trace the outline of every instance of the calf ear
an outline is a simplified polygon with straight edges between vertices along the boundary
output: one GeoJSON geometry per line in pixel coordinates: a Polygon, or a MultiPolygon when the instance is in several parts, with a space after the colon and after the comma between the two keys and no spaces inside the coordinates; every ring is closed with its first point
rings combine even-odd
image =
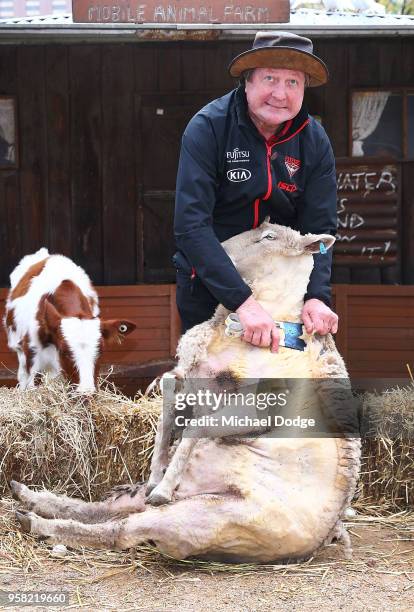
{"type": "Polygon", "coordinates": [[[43,303],[43,310],[42,314],[45,325],[49,333],[56,332],[60,325],[62,317],[54,306],[46,296],[43,303]]]}
{"type": "Polygon", "coordinates": [[[304,252],[313,254],[322,253],[332,247],[336,239],[333,235],[325,234],[318,235],[310,234],[303,237],[304,252]],[[320,246],[323,245],[323,247],[320,246]]]}
{"type": "Polygon", "coordinates": [[[102,337],[108,342],[112,342],[116,341],[121,342],[123,338],[129,334],[136,329],[136,324],[126,320],[105,320],[101,322],[102,337]]]}

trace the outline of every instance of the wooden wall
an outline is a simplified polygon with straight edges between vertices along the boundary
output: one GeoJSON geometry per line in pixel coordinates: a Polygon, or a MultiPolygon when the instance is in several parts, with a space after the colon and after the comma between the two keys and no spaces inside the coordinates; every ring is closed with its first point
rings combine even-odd
{"type": "MultiPolygon", "coordinates": [[[[414,371],[413,357],[414,337],[414,286],[397,287],[362,285],[358,286],[336,285],[333,289],[334,304],[340,320],[340,325],[336,340],[337,345],[346,362],[351,375],[358,378],[408,378],[407,362],[414,371]]],[[[180,332],[179,321],[175,306],[175,285],[148,285],[139,286],[98,287],[102,315],[107,318],[126,317],[137,324],[137,328],[122,344],[108,347],[103,354],[103,366],[114,365],[116,382],[128,380],[128,389],[136,390],[142,379],[154,378],[160,371],[170,369],[180,332]]],[[[15,355],[8,349],[4,330],[0,326],[0,383],[15,384],[14,375],[17,363],[15,355]]],[[[0,288],[0,317],[3,318],[6,290],[0,288]]]]}
{"type": "MultiPolygon", "coordinates": [[[[235,55],[249,46],[247,42],[195,42],[83,45],[0,45],[0,95],[16,95],[18,104],[19,166],[16,170],[0,170],[0,286],[7,286],[9,273],[22,256],[43,246],[70,256],[88,271],[96,285],[115,285],[173,281],[173,273],[170,258],[174,249],[171,228],[175,179],[180,137],[187,120],[207,101],[231,89],[234,83],[226,73],[226,66],[235,55]]],[[[348,156],[349,110],[350,88],[365,86],[414,86],[414,39],[381,37],[380,45],[378,39],[315,40],[315,50],[329,65],[332,78],[327,86],[308,90],[306,96],[310,112],[321,115],[338,158],[348,156]]],[[[403,282],[413,283],[414,179],[414,162],[402,162],[402,202],[404,223],[401,231],[403,282]]],[[[334,280],[344,282],[378,282],[378,278],[357,270],[344,274],[343,268],[334,280]]]]}

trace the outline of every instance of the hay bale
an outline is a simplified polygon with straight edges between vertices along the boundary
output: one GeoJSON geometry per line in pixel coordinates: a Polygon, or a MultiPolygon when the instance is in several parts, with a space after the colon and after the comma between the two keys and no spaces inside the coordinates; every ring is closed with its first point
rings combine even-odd
{"type": "Polygon", "coordinates": [[[358,501],[363,505],[373,505],[377,504],[393,509],[414,508],[414,449],[413,445],[414,437],[414,385],[403,388],[397,388],[386,391],[381,394],[375,393],[366,393],[362,399],[362,421],[364,430],[362,441],[362,458],[361,477],[358,489],[358,501]]]}
{"type": "Polygon", "coordinates": [[[115,484],[138,481],[147,478],[156,425],[161,407],[161,397],[151,399],[139,396],[132,400],[122,395],[113,385],[101,383],[99,390],[90,403],[86,404],[74,394],[70,386],[61,379],[49,380],[45,378],[44,383],[34,390],[22,392],[16,388],[0,387],[0,493],[8,491],[8,482],[13,479],[82,497],[86,499],[96,499],[115,484]]]}
{"type": "MultiPolygon", "coordinates": [[[[97,394],[89,405],[85,405],[74,395],[69,385],[60,379],[50,380],[45,379],[45,383],[35,390],[22,392],[17,389],[0,388],[0,493],[8,492],[8,482],[13,479],[90,499],[96,499],[115,484],[133,482],[147,478],[157,419],[161,409],[161,397],[146,398],[139,394],[133,401],[121,394],[115,386],[102,383],[97,394]]],[[[382,394],[368,393],[362,399],[363,423],[369,423],[370,431],[363,437],[361,478],[357,494],[359,506],[382,505],[389,509],[414,508],[414,453],[413,449],[414,429],[414,387],[392,389],[382,394]]]]}

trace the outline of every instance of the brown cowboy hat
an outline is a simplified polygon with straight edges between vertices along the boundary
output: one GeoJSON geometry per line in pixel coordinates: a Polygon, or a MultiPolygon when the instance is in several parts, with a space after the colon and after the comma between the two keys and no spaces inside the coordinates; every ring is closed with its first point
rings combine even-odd
{"type": "Polygon", "coordinates": [[[229,66],[230,75],[234,77],[240,77],[244,71],[256,68],[282,68],[302,71],[309,75],[309,86],[317,86],[325,84],[328,80],[329,76],[328,70],[323,61],[313,54],[313,45],[310,39],[292,33],[279,31],[260,31],[256,35],[251,49],[242,53],[235,57],[229,66]]]}

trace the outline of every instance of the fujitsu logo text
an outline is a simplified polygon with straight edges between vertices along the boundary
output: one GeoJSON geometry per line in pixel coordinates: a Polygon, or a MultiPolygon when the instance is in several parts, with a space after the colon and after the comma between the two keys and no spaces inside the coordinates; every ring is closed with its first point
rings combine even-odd
{"type": "Polygon", "coordinates": [[[250,151],[247,151],[239,150],[239,148],[234,148],[233,151],[226,152],[226,154],[227,160],[236,161],[242,160],[242,159],[246,160],[249,159],[250,153],[250,151]]]}

